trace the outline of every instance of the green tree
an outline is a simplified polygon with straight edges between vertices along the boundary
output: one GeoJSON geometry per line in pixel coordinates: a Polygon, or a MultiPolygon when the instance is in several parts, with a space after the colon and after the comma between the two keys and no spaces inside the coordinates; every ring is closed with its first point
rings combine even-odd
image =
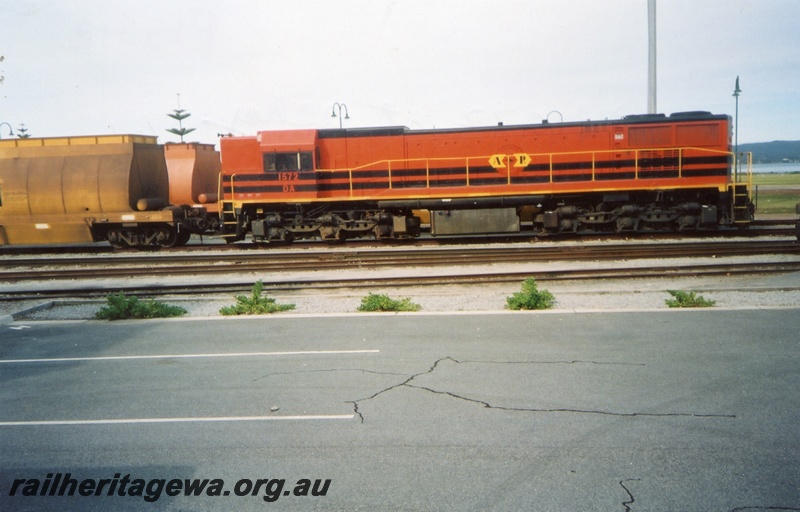
{"type": "Polygon", "coordinates": [[[24,123],[21,123],[19,128],[18,129],[17,133],[17,137],[21,139],[26,139],[31,137],[31,135],[27,133],[28,129],[25,127],[24,123]]]}
{"type": "Polygon", "coordinates": [[[195,131],[195,128],[186,128],[182,126],[182,121],[192,115],[186,111],[182,109],[176,109],[170,114],[166,114],[170,117],[178,121],[180,127],[176,128],[172,128],[165,130],[176,135],[180,136],[182,142],[184,142],[184,136],[191,132],[195,131]]]}

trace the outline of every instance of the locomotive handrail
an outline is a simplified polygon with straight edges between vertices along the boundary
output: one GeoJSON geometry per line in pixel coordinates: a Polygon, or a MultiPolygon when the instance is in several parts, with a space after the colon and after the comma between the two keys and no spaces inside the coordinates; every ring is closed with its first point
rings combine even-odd
{"type": "Polygon", "coordinates": [[[735,184],[738,183],[746,183],[748,191],[751,191],[753,187],[752,184],[752,159],[753,155],[752,152],[741,152],[733,154],[732,182],[735,184]],[[744,173],[744,178],[743,180],[740,171],[741,163],[740,158],[744,157],[746,164],[746,170],[744,173]]]}
{"type": "Polygon", "coordinates": [[[220,172],[218,182],[218,190],[217,195],[220,208],[222,208],[222,204],[224,200],[224,180],[229,176],[231,189],[230,194],[230,201],[235,201],[234,179],[237,174],[231,174],[227,175],[224,173],[220,172]]]}
{"type": "MultiPolygon", "coordinates": [[[[218,196],[218,202],[220,203],[220,207],[224,197],[223,192],[223,179],[224,181],[226,175],[220,171],[218,179],[218,188],[217,192],[218,196]]],[[[231,194],[231,200],[233,200],[233,194],[231,194]]]]}
{"type": "MultiPolygon", "coordinates": [[[[687,152],[694,152],[733,156],[733,168],[728,175],[732,181],[739,181],[736,156],[729,151],[698,147],[657,147],[655,148],[634,148],[586,151],[532,153],[526,154],[531,160],[545,160],[548,168],[548,183],[555,183],[554,169],[556,159],[576,155],[584,155],[590,158],[591,168],[591,181],[597,181],[597,165],[599,161],[607,161],[601,156],[616,154],[628,154],[633,156],[634,180],[640,180],[641,162],[647,158],[646,153],[655,153],[669,151],[677,152],[677,170],[679,179],[683,177],[686,156],[687,152]]],[[[512,171],[511,154],[459,157],[420,157],[401,159],[387,159],[379,160],[355,167],[349,168],[317,169],[317,171],[326,173],[347,172],[350,197],[354,196],[354,175],[357,179],[360,172],[364,172],[385,169],[388,174],[388,189],[394,189],[394,176],[399,168],[406,167],[415,162],[425,167],[425,188],[429,190],[431,179],[431,164],[453,161],[454,166],[463,166],[466,184],[469,188],[472,170],[476,167],[475,162],[484,162],[483,168],[491,164],[491,159],[501,156],[505,159],[505,175],[507,184],[512,185],[512,171]]]]}

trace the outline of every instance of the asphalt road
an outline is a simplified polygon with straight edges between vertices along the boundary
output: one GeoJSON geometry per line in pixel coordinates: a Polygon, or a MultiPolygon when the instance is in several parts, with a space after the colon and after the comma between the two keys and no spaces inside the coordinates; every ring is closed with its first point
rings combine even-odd
{"type": "Polygon", "coordinates": [[[697,511],[800,510],[800,310],[711,310],[582,314],[564,313],[433,315],[355,315],[336,317],[7,324],[0,327],[0,510],[378,510],[697,511]],[[207,481],[199,496],[185,496],[186,480],[207,481]]]}

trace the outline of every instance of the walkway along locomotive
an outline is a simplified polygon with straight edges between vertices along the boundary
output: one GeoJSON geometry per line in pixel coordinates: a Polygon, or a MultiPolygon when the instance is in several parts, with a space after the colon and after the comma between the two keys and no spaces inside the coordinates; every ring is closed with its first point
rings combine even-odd
{"type": "Polygon", "coordinates": [[[263,131],[249,137],[223,137],[220,141],[222,168],[219,186],[221,236],[231,243],[249,235],[256,241],[288,241],[304,238],[336,240],[369,236],[380,238],[412,238],[420,233],[420,212],[429,213],[432,235],[516,232],[528,225],[538,233],[599,233],[713,229],[722,226],[747,226],[753,217],[749,164],[743,170],[730,149],[731,123],[729,116],[700,112],[630,116],[621,120],[458,129],[410,130],[405,127],[263,131]]]}

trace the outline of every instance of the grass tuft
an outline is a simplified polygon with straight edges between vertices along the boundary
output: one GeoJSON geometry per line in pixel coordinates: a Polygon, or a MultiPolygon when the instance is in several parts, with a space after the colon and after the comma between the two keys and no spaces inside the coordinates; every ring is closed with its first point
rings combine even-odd
{"type": "Polygon", "coordinates": [[[546,290],[539,290],[534,278],[528,278],[523,283],[520,291],[507,298],[507,308],[514,310],[529,310],[550,309],[555,303],[555,298],[552,293],[546,290]]]}
{"type": "Polygon", "coordinates": [[[366,297],[362,298],[361,304],[358,308],[358,311],[366,312],[413,311],[417,311],[421,309],[421,305],[411,302],[409,298],[403,298],[398,300],[392,299],[387,295],[383,294],[375,294],[371,293],[366,297]]]}
{"type": "Polygon", "coordinates": [[[107,295],[107,299],[108,305],[100,309],[96,314],[96,318],[110,320],[159,318],[174,317],[184,315],[187,311],[183,308],[158,302],[152,299],[141,301],[136,297],[128,297],[121,292],[118,294],[107,295]]]}
{"type": "Polygon", "coordinates": [[[672,295],[674,298],[665,300],[666,305],[671,308],[713,307],[716,303],[716,302],[697,295],[695,291],[688,292],[672,290],[668,290],[668,293],[672,295]]]}
{"type": "Polygon", "coordinates": [[[233,306],[227,306],[220,309],[219,313],[224,316],[243,315],[251,315],[270,314],[294,309],[296,304],[277,304],[275,299],[262,295],[263,287],[263,282],[260,280],[253,285],[250,296],[241,295],[236,297],[237,303],[233,306]]]}

